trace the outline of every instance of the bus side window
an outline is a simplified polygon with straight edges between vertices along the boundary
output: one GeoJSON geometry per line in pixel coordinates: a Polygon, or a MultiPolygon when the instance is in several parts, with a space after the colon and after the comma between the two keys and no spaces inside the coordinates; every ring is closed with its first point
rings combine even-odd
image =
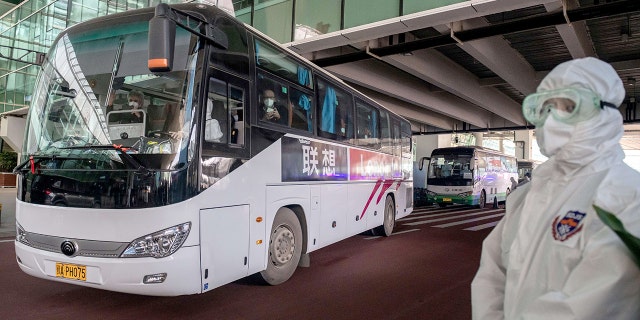
{"type": "Polygon", "coordinates": [[[391,137],[390,120],[388,112],[384,111],[385,110],[380,110],[380,136],[381,144],[380,151],[391,154],[391,150],[392,144],[391,137]]]}
{"type": "Polygon", "coordinates": [[[224,101],[215,99],[207,99],[207,113],[205,117],[205,141],[210,142],[226,142],[227,137],[226,133],[227,131],[226,121],[227,109],[224,101]]]}
{"type": "Polygon", "coordinates": [[[357,145],[378,149],[380,144],[379,135],[379,118],[377,110],[369,105],[359,101],[356,101],[356,121],[357,125],[356,130],[357,145]]]}
{"type": "Polygon", "coordinates": [[[318,115],[319,127],[318,134],[323,137],[329,138],[335,140],[350,140],[354,138],[353,107],[352,96],[344,91],[337,89],[329,83],[318,79],[318,93],[319,117],[318,115]]]}
{"type": "Polygon", "coordinates": [[[288,86],[282,84],[275,80],[260,74],[257,82],[259,104],[257,112],[257,116],[259,121],[287,126],[291,126],[292,115],[291,111],[293,108],[292,104],[289,99],[289,91],[288,86]]]}
{"type": "Polygon", "coordinates": [[[313,115],[314,113],[313,100],[310,95],[306,94],[299,90],[292,88],[290,89],[291,105],[291,127],[294,128],[299,129],[310,132],[313,132],[313,115]]]}
{"type": "Polygon", "coordinates": [[[243,110],[245,96],[245,92],[242,88],[220,79],[210,78],[208,92],[204,114],[204,142],[216,143],[244,144],[243,132],[238,128],[243,128],[243,110]]]}

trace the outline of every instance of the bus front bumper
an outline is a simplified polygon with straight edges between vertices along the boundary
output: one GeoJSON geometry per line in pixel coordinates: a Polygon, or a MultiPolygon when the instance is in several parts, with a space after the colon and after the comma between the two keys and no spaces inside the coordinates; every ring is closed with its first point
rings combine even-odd
{"type": "Polygon", "coordinates": [[[20,268],[26,273],[35,277],[89,287],[113,291],[136,294],[158,296],[174,296],[201,293],[201,277],[199,265],[200,257],[199,246],[182,247],[171,256],[159,259],[153,258],[94,258],[81,256],[71,257],[58,253],[39,250],[15,241],[16,259],[20,268]],[[56,263],[68,265],[83,267],[86,272],[86,280],[78,280],[68,279],[56,276],[56,263]],[[166,279],[160,283],[144,283],[145,276],[151,276],[166,273],[166,279]]]}
{"type": "Polygon", "coordinates": [[[441,205],[461,204],[464,205],[473,205],[478,201],[474,202],[474,197],[472,196],[445,195],[430,195],[427,197],[427,201],[441,205]]]}

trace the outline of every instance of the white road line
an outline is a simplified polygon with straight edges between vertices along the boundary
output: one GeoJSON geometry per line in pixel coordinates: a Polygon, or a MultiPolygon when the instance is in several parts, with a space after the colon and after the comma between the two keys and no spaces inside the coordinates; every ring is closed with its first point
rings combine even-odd
{"type": "MultiPolygon", "coordinates": [[[[403,225],[409,225],[413,226],[418,225],[425,224],[442,221],[450,220],[455,219],[472,216],[482,215],[495,212],[503,211],[503,209],[497,209],[493,210],[479,212],[466,214],[453,216],[454,217],[448,217],[436,219],[429,219],[417,222],[403,223],[403,225]]],[[[503,212],[502,215],[504,214],[503,212]]]]}
{"type": "Polygon", "coordinates": [[[421,230],[419,229],[411,229],[402,231],[399,232],[395,232],[390,235],[392,236],[396,235],[401,234],[417,231],[421,230]]]}
{"type": "Polygon", "coordinates": [[[504,216],[504,213],[499,213],[501,214],[498,214],[471,219],[444,224],[440,225],[432,226],[433,227],[442,228],[469,223],[472,222],[484,220],[493,218],[498,217],[504,216]]]}
{"type": "Polygon", "coordinates": [[[413,214],[411,215],[398,220],[399,221],[416,220],[434,217],[444,216],[458,214],[465,211],[455,211],[451,212],[442,213],[434,214],[425,214],[415,215],[413,214]]]}
{"type": "MultiPolygon", "coordinates": [[[[398,232],[395,232],[390,235],[392,236],[407,233],[421,230],[419,229],[411,229],[402,231],[398,232]]],[[[368,240],[380,238],[383,236],[371,236],[373,237],[368,237],[364,239],[367,240],[368,240]]]]}
{"type": "Polygon", "coordinates": [[[0,240],[0,243],[5,242],[13,242],[16,240],[14,239],[8,239],[6,240],[0,240]]]}
{"type": "Polygon", "coordinates": [[[476,231],[488,228],[494,227],[499,223],[499,219],[498,221],[496,221],[468,228],[464,229],[465,230],[472,231],[476,231]]]}

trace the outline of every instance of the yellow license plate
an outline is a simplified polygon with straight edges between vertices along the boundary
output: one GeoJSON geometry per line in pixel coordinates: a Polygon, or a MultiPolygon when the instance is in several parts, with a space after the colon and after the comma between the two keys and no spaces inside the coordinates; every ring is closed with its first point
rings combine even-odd
{"type": "Polygon", "coordinates": [[[86,281],[86,266],[56,262],[56,277],[62,277],[62,278],[86,281]]]}
{"type": "Polygon", "coordinates": [[[443,198],[442,201],[445,202],[452,202],[452,199],[450,198],[443,198]]]}

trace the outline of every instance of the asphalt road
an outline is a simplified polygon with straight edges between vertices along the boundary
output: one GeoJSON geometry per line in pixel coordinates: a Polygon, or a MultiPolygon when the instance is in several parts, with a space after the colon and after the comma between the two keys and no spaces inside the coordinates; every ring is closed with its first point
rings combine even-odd
{"type": "Polygon", "coordinates": [[[471,210],[467,208],[439,209],[420,210],[398,222],[393,235],[387,238],[358,235],[311,253],[311,267],[298,269],[290,280],[278,286],[257,285],[248,279],[242,279],[204,294],[178,297],[150,297],[111,292],[34,278],[25,274],[19,269],[15,260],[14,244],[11,238],[0,238],[0,319],[263,319],[470,319],[470,284],[478,266],[482,241],[503,213],[500,209],[471,210]]]}

